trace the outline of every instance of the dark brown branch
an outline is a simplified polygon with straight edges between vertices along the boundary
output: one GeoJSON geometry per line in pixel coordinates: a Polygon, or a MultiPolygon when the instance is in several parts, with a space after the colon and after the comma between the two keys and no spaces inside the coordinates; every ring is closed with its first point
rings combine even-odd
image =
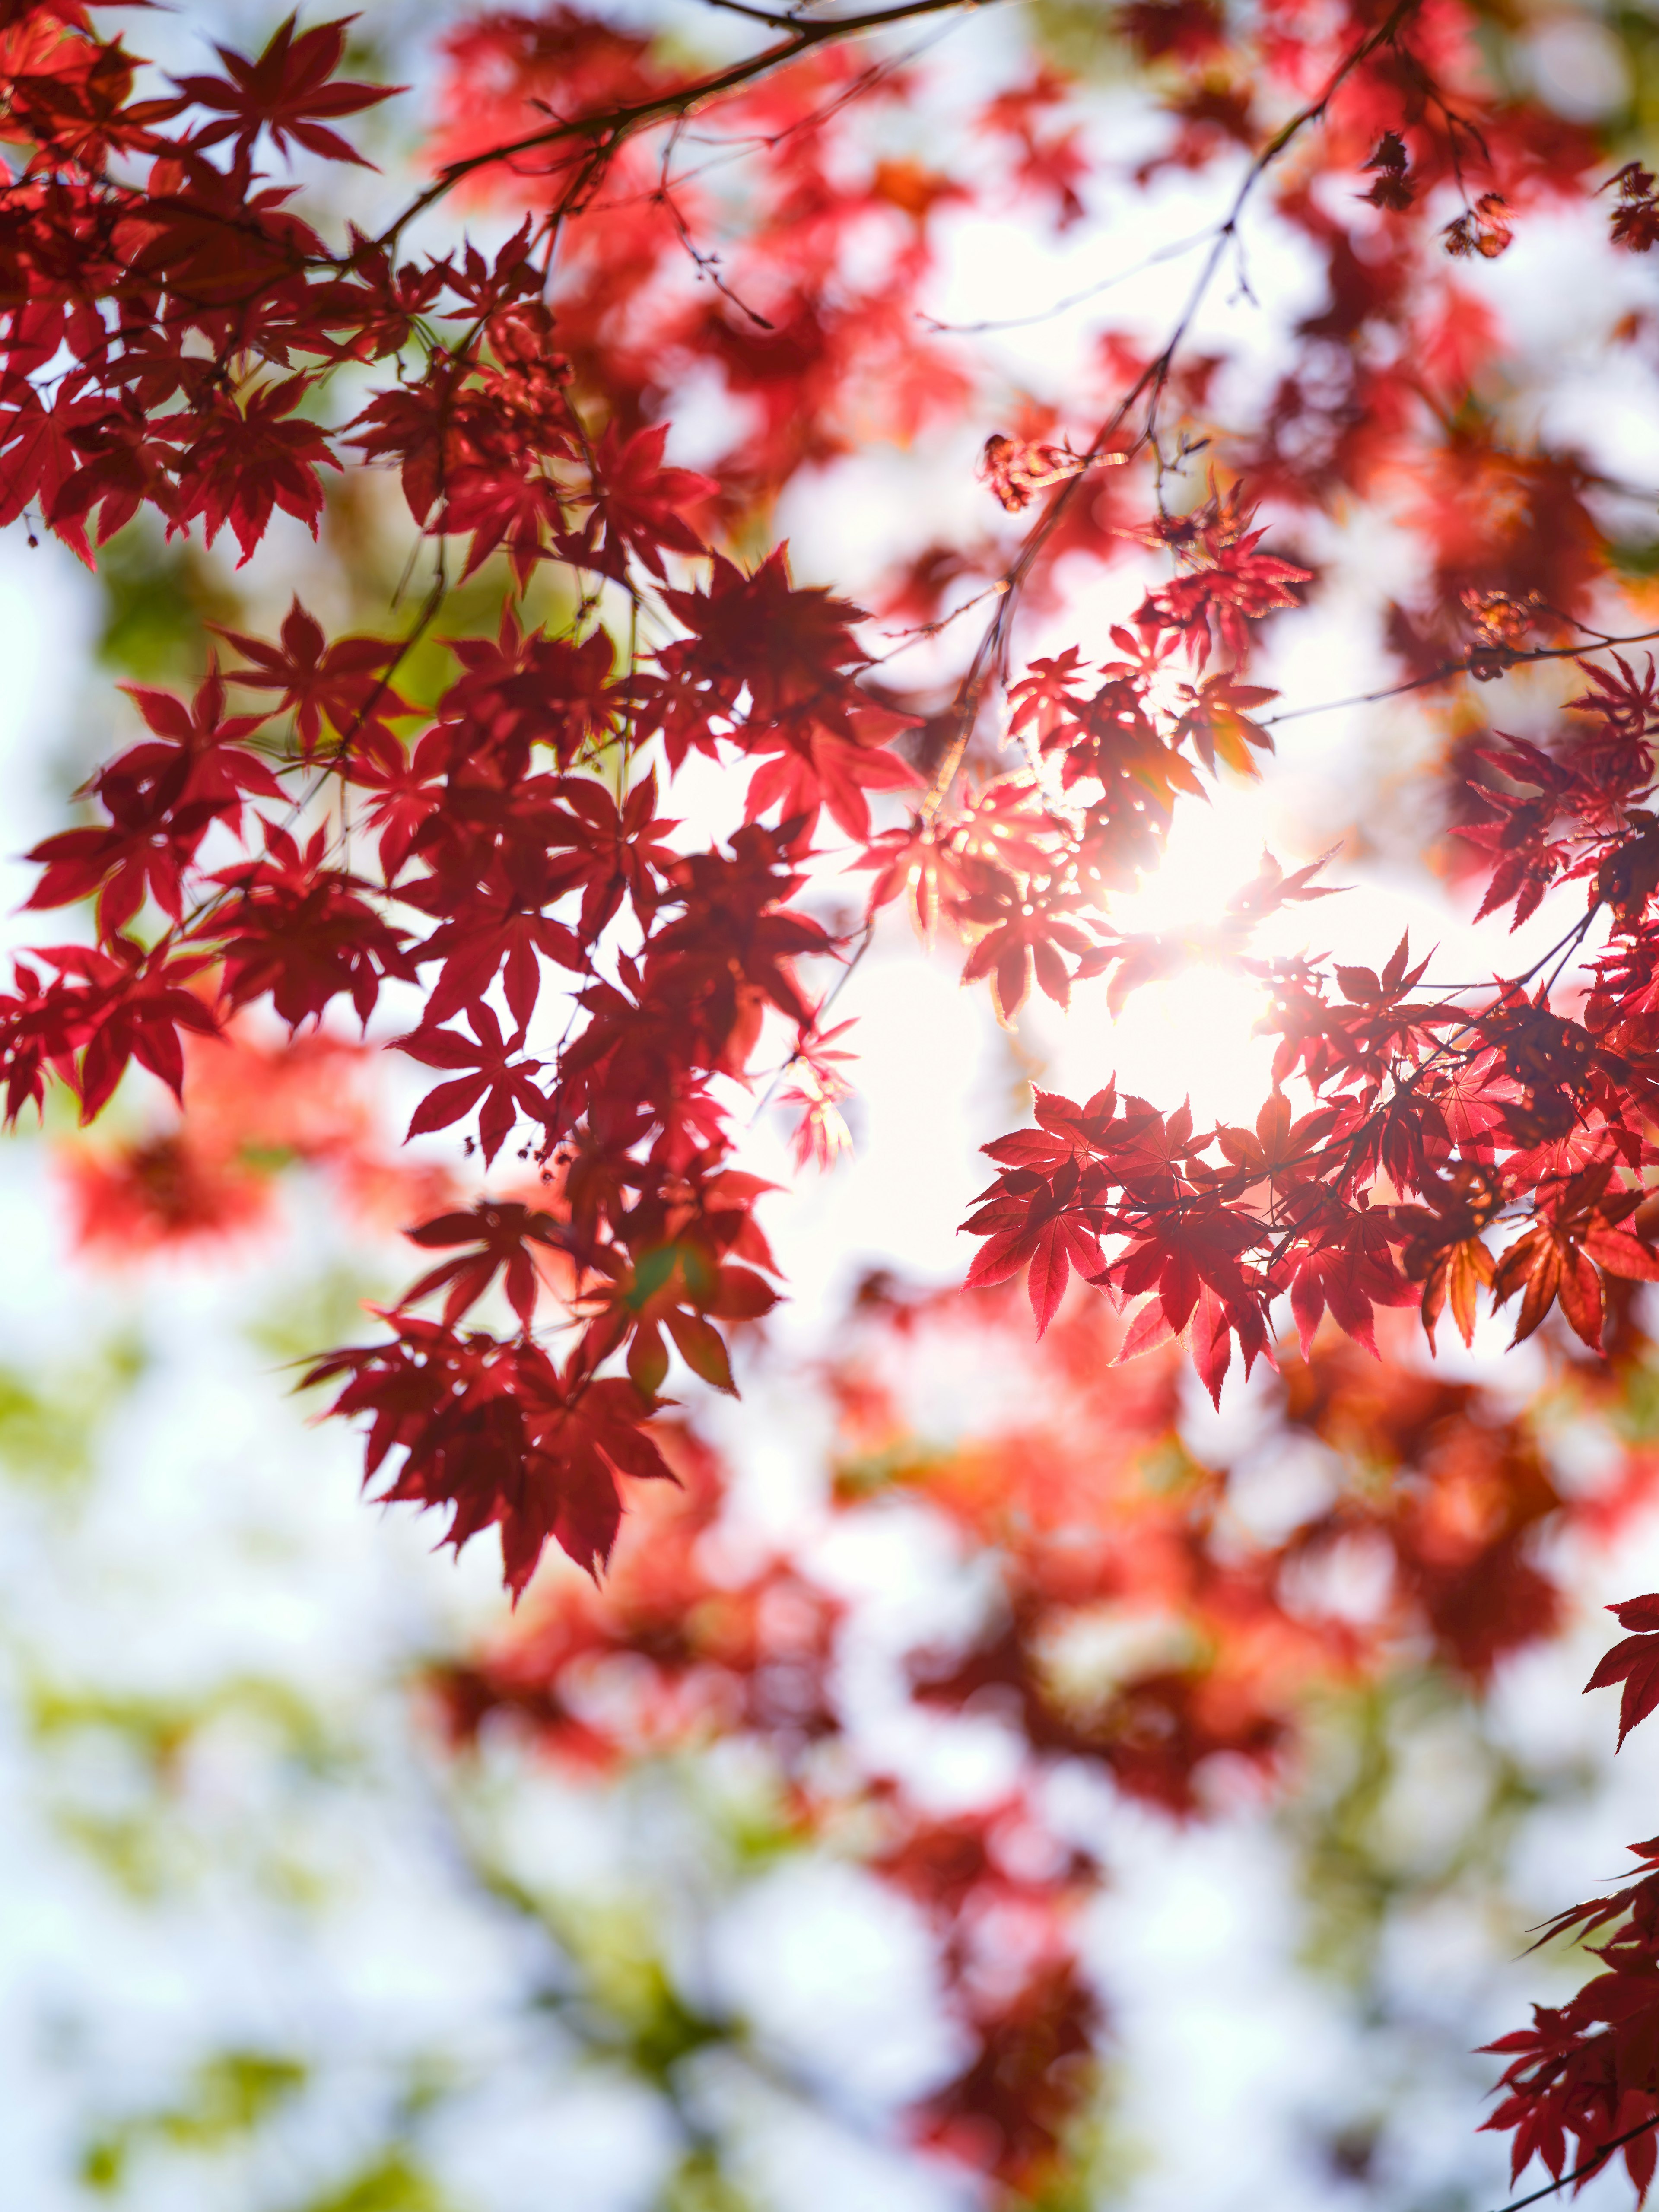
{"type": "Polygon", "coordinates": [[[1589,2160],[1571,2172],[1528,2195],[1499,2208],[1499,2212],[1518,2212],[1595,2173],[1614,2151],[1659,2125],[1659,2111],[1650,2118],[1608,2142],[1589,2160]]]}
{"type": "Polygon", "coordinates": [[[995,4],[994,0],[901,0],[893,7],[811,23],[773,16],[745,6],[736,11],[769,23],[790,23],[788,36],[759,53],[647,100],[551,124],[546,127],[446,166],[431,185],[415,198],[372,243],[373,249],[388,248],[406,226],[478,169],[574,140],[591,139],[607,157],[624,140],[672,118],[684,118],[708,101],[756,81],[822,45],[874,33],[915,18],[995,4]]]}

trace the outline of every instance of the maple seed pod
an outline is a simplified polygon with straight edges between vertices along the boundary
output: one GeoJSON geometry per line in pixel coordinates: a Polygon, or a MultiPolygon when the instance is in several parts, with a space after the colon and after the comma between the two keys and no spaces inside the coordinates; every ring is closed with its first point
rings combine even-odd
{"type": "Polygon", "coordinates": [[[1091,455],[1076,455],[1066,447],[1014,439],[994,433],[986,441],[976,471],[1008,513],[1018,513],[1027,507],[1038,492],[1097,468],[1123,465],[1129,456],[1116,451],[1091,455]]]}
{"type": "Polygon", "coordinates": [[[1504,196],[1489,192],[1476,201],[1474,207],[1446,226],[1442,234],[1444,250],[1454,258],[1469,258],[1476,255],[1487,259],[1496,258],[1507,250],[1513,238],[1504,196]]]}

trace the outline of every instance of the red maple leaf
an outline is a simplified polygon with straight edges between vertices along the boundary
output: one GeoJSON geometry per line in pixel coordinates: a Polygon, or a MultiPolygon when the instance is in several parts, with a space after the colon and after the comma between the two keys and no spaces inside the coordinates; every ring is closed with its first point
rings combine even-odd
{"type": "Polygon", "coordinates": [[[538,1121],[545,1120],[547,1099],[532,1079],[540,1060],[510,1057],[521,1048],[522,1036],[507,1042],[492,1008],[480,1000],[466,1010],[477,1041],[470,1041],[456,1030],[428,1027],[398,1041],[398,1048],[428,1066],[469,1071],[429,1092],[415,1111],[407,1133],[411,1137],[449,1126],[480,1104],[480,1142],[486,1164],[492,1161],[512,1131],[520,1111],[538,1121]]]}
{"type": "Polygon", "coordinates": [[[311,758],[321,740],[325,719],[338,738],[357,738],[371,720],[377,724],[415,711],[392,689],[388,673],[399,651],[394,642],[383,638],[355,635],[328,644],[320,627],[295,596],[283,624],[277,647],[230,629],[218,632],[254,665],[251,671],[232,671],[226,680],[248,688],[280,692],[276,712],[293,712],[302,757],[311,758]]]}
{"type": "Polygon", "coordinates": [[[228,78],[195,76],[173,80],[188,100],[228,118],[196,132],[194,143],[202,149],[234,136],[239,155],[246,161],[261,130],[268,130],[278,150],[286,150],[287,137],[326,158],[370,167],[346,141],[316,118],[343,117],[362,112],[405,88],[383,88],[332,78],[344,52],[351,16],[316,26],[295,37],[296,15],[291,14],[276,29],[256,60],[222,46],[216,48],[228,71],[228,78]]]}
{"type": "Polygon", "coordinates": [[[292,414],[310,389],[310,379],[297,375],[249,392],[241,406],[228,399],[215,400],[198,419],[196,436],[180,454],[174,523],[181,528],[199,514],[204,520],[210,544],[228,523],[241,546],[241,566],[253,555],[276,507],[304,522],[315,537],[325,498],[317,467],[342,465],[329,448],[327,435],[317,424],[292,414]]]}
{"type": "Polygon", "coordinates": [[[655,578],[665,579],[664,550],[693,556],[707,550],[684,512],[704,504],[719,495],[717,480],[691,470],[662,465],[668,425],[641,429],[624,440],[614,421],[607,426],[594,453],[591,492],[594,506],[580,537],[562,544],[562,553],[582,567],[599,566],[608,574],[623,576],[629,555],[637,558],[655,578]]]}
{"type": "Polygon", "coordinates": [[[307,1384],[347,1378],[331,1410],[344,1417],[366,1413],[373,1417],[366,1449],[366,1480],[374,1479],[394,1449],[404,1454],[400,1468],[380,1494],[383,1501],[448,1506],[453,1516],[444,1540],[458,1549],[488,1526],[500,1526],[506,1579],[515,1597],[521,1594],[550,1539],[596,1578],[609,1559],[622,1516],[617,1478],[675,1480],[643,1425],[655,1407],[628,1379],[593,1378],[574,1360],[558,1370],[539,1346],[523,1339],[508,1345],[403,1314],[387,1316],[396,1333],[389,1342],[331,1353],[308,1371],[307,1384]]]}
{"type": "Polygon", "coordinates": [[[422,1248],[476,1247],[434,1267],[409,1287],[399,1302],[400,1310],[444,1288],[443,1323],[451,1328],[484,1293],[500,1273],[508,1300],[527,1331],[533,1318],[540,1284],[531,1245],[556,1249],[568,1241],[568,1233],[547,1213],[520,1203],[480,1200],[470,1212],[447,1212],[404,1232],[422,1248]]]}
{"type": "Polygon", "coordinates": [[[1623,1681],[1619,1734],[1620,1748],[1629,1733],[1659,1706],[1659,1594],[1650,1594],[1608,1606],[1622,1627],[1635,1632],[1613,1646],[1599,1662],[1585,1688],[1587,1692],[1623,1681]]]}
{"type": "Polygon", "coordinates": [[[44,949],[35,957],[49,961],[64,976],[81,979],[54,1010],[59,1052],[79,1049],[79,1059],[70,1078],[79,1095],[82,1123],[91,1122],[108,1102],[131,1060],[149,1070],[180,1096],[185,1075],[180,1030],[211,1036],[218,1027],[209,1007],[186,985],[210,964],[205,956],[174,953],[166,939],[151,950],[117,935],[98,949],[69,946],[44,949]]]}
{"type": "Polygon", "coordinates": [[[416,972],[402,933],[388,924],[362,895],[373,887],[345,871],[324,866],[326,832],[318,830],[303,851],[289,832],[265,822],[265,855],[218,872],[215,879],[234,895],[225,908],[202,927],[223,952],[222,993],[230,1005],[238,1007],[269,993],[275,1010],[291,1028],[318,1019],[336,995],[348,995],[361,1021],[366,1024],[386,975],[413,980],[416,972]]]}

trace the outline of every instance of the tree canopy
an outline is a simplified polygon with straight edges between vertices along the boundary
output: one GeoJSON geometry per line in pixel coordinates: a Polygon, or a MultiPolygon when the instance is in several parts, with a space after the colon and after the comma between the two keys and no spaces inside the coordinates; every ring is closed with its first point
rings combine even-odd
{"type": "MultiPolygon", "coordinates": [[[[403,1211],[416,1272],[362,1342],[315,1346],[307,1375],[361,1429],[377,1498],[440,1510],[454,1547],[495,1529],[515,1622],[437,1686],[458,1744],[499,1712],[600,1766],[670,1740],[764,1736],[803,1824],[848,1817],[824,1784],[837,1607],[793,1559],[711,1569],[722,1478],[669,1392],[737,1394],[733,1358],[783,1297],[750,1132],[763,1111],[788,1113],[799,1175],[830,1173],[852,1139],[860,967],[902,914],[1012,1030],[1033,1003],[1097,994],[1109,1019],[1197,963],[1230,981],[1273,1048],[1266,1096],[1237,1126],[1119,1083],[1109,1046],[1079,1098],[1032,1083],[1029,1124],[994,1138],[961,1289],[867,1282],[828,1359],[850,1444],[837,1496],[916,1484],[960,1539],[998,1557],[1004,1604],[961,1649],[911,1655],[924,1703],[1000,1697],[1033,1763],[1073,1756],[1183,1818],[1207,1761],[1278,1771],[1310,1683],[1367,1678],[1407,1643],[1475,1684],[1557,1620],[1540,1527],[1635,1510],[1645,1474],[1589,1502],[1557,1480],[1532,1411],[1426,1367],[1408,1339],[1501,1311],[1589,1403],[1624,1389],[1650,1350],[1644,1284],[1659,1280],[1659,842],[1653,408],[1656,35],[1647,21],[1567,4],[1538,18],[1459,0],[898,0],[889,7],[459,12],[414,90],[377,82],[355,21],[283,25],[199,74],[155,68],[77,0],[14,0],[0,27],[8,173],[0,218],[0,520],[98,566],[134,532],[288,564],[292,605],[259,631],[211,613],[193,680],[133,679],[73,822],[34,846],[29,921],[70,909],[72,936],[18,951],[0,1009],[6,1112],[103,1115],[133,1068],[171,1091],[179,1111],[74,1170],[82,1240],[131,1253],[252,1220],[274,1158],[327,1167],[352,1205],[403,1211]],[[1315,951],[1342,863],[1268,852],[1191,927],[1136,926],[1177,819],[1272,773],[1276,731],[1341,711],[1397,733],[1404,702],[1430,734],[1395,807],[1490,945],[1472,981],[1406,934],[1360,959],[1315,951]],[[1376,1478],[1242,1553],[1218,1469],[1170,1443],[1187,1363],[1217,1403],[1266,1363],[1262,1419],[1365,1465],[1376,1478]],[[912,1449],[898,1370],[951,1340],[1025,1367],[1036,1412],[941,1466],[912,1449]],[[1091,1705],[1054,1689],[1066,1621],[1122,1601],[1158,1612],[1161,1642],[1091,1705]],[[411,1165],[381,1145],[354,1092],[357,1031],[415,1080],[411,1165]],[[1299,1596],[1320,1561],[1360,1537],[1387,1563],[1390,1598],[1360,1623],[1299,1596]],[[329,530],[396,570],[337,619],[305,580],[304,534],[329,530]],[[781,528],[819,502],[845,516],[843,571],[798,575],[781,528]],[[1109,266],[1029,309],[1021,257],[1059,270],[1102,240],[1109,266]],[[633,1694],[599,1718],[570,1685],[627,1654],[633,1694]],[[592,1578],[532,1581],[551,1547],[592,1578]]],[[[1051,2201],[1096,2019],[1066,1933],[1085,1875],[1054,1839],[1029,1880],[1007,1836],[1043,1826],[1034,1800],[941,1826],[866,1778],[853,1794],[881,1823],[870,1863],[936,1917],[975,2054],[915,2124],[1021,2203],[1051,2201]]],[[[1559,2183],[1622,2155],[1644,2191],[1659,2124],[1659,1857],[1636,1883],[1554,1923],[1600,1939],[1595,1978],[1510,2038],[1497,2125],[1559,2183]]],[[[1659,1597],[1634,1596],[1592,1686],[1624,1684],[1620,1738],[1659,1704],[1659,1597]]]]}

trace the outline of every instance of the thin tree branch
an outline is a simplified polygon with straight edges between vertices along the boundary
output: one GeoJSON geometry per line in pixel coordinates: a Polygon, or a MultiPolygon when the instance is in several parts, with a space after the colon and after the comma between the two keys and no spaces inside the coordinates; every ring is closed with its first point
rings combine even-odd
{"type": "Polygon", "coordinates": [[[1179,258],[1206,242],[1212,234],[1206,229],[1161,248],[1139,261],[1059,301],[1045,310],[1024,316],[962,324],[944,321],[923,313],[917,319],[936,332],[952,335],[974,335],[1028,328],[1052,319],[1110,289],[1161,264],[1179,258]]]}
{"type": "MultiPolygon", "coordinates": [[[[1419,0],[1397,0],[1382,23],[1356,44],[1332,72],[1318,98],[1287,119],[1254,157],[1214,237],[1208,252],[1172,333],[1160,354],[1145,368],[1098,430],[1083,460],[1097,459],[1122,428],[1137,402],[1150,392],[1146,417],[1136,447],[1154,438],[1158,403],[1182,347],[1221,264],[1249,198],[1261,177],[1308,125],[1322,118],[1341,85],[1379,47],[1391,41],[1418,5],[1419,0]]],[[[940,764],[923,808],[924,819],[931,821],[943,804],[967,751],[985,690],[1006,659],[1018,595],[1043,549],[1067,513],[1085,476],[1081,470],[1064,485],[1026,538],[1004,580],[1007,586],[960,688],[957,732],[940,764]]]]}
{"type": "Polygon", "coordinates": [[[416,197],[364,250],[386,250],[410,222],[480,168],[576,139],[592,140],[607,158],[627,138],[672,117],[685,118],[707,101],[750,83],[823,44],[874,33],[914,18],[996,4],[994,0],[902,0],[894,7],[814,22],[769,16],[745,6],[737,11],[789,27],[787,37],[761,52],[647,100],[556,123],[445,166],[431,185],[416,197]]]}
{"type": "Polygon", "coordinates": [[[1364,704],[1376,703],[1433,686],[1456,675],[1470,673],[1476,665],[1489,666],[1501,655],[1503,673],[1511,667],[1559,659],[1580,659],[1601,651],[1659,640],[1659,628],[1622,636],[1598,636],[1596,642],[1519,651],[1505,648],[1473,651],[1464,657],[1445,662],[1429,673],[1362,695],[1285,710],[1273,715],[1257,718],[1260,727],[1275,726],[1290,720],[1364,704]]]}
{"type": "Polygon", "coordinates": [[[1570,2172],[1531,2193],[1499,2208],[1499,2212],[1518,2212],[1593,2174],[1601,2166],[1613,2152],[1659,2125],[1659,2111],[1651,2117],[1606,2144],[1594,2157],[1570,2172]]]}

